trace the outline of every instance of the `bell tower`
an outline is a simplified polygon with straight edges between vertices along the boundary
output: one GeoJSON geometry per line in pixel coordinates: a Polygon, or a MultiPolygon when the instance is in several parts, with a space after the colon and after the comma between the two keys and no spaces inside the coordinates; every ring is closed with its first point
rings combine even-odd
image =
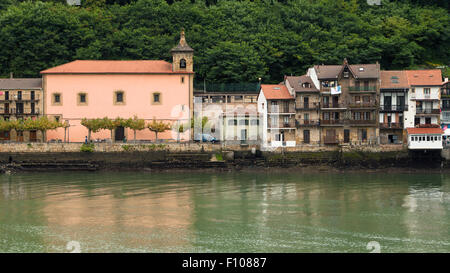
{"type": "Polygon", "coordinates": [[[175,47],[171,49],[172,58],[172,71],[175,72],[193,72],[193,59],[194,51],[186,42],[184,29],[182,29],[180,35],[180,37],[179,44],[175,47]]]}

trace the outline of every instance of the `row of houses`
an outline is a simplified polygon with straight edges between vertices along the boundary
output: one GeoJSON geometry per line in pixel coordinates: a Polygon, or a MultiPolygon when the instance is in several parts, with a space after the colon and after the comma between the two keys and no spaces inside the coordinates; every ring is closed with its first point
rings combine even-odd
{"type": "MultiPolygon", "coordinates": [[[[308,69],[306,75],[296,76],[285,76],[284,81],[278,84],[262,84],[258,90],[251,88],[244,91],[218,92],[213,87],[209,91],[198,89],[194,93],[204,108],[215,109],[224,109],[231,104],[237,113],[244,113],[239,119],[243,120],[255,114],[261,120],[261,126],[241,126],[247,124],[235,122],[238,130],[229,128],[234,122],[218,121],[228,126],[228,132],[218,133],[216,137],[226,140],[230,132],[239,132],[231,135],[232,139],[243,141],[255,133],[246,133],[257,131],[260,138],[249,140],[262,142],[267,147],[310,145],[326,145],[349,144],[361,145],[370,144],[405,144],[410,143],[415,147],[442,148],[441,125],[445,130],[450,122],[450,94],[448,78],[443,83],[440,69],[388,71],[381,70],[379,64],[349,64],[345,58],[341,65],[316,65],[308,69]],[[432,143],[425,143],[428,138],[432,143]],[[421,142],[415,144],[415,139],[421,142]],[[432,138],[426,137],[431,134],[432,138]]],[[[216,111],[202,111],[211,119],[219,117],[216,111]]],[[[236,113],[235,118],[239,117],[236,113]]]]}
{"type": "MultiPolygon", "coordinates": [[[[368,144],[401,144],[416,139],[407,137],[408,128],[413,128],[419,142],[423,139],[421,134],[435,133],[450,124],[450,92],[448,79],[443,82],[440,70],[420,70],[382,71],[379,64],[350,64],[345,58],[340,65],[316,65],[308,69],[303,76],[285,76],[283,82],[276,84],[261,84],[261,78],[258,82],[242,84],[228,84],[194,83],[194,51],[188,44],[182,30],[179,42],[171,51],[172,63],[160,60],[107,61],[103,60],[78,60],[41,71],[42,78],[36,79],[0,79],[0,116],[4,119],[16,119],[35,118],[44,115],[67,123],[69,127],[46,132],[42,137],[40,132],[16,132],[15,130],[0,132],[0,141],[35,141],[43,137],[48,141],[64,139],[73,142],[83,142],[88,133],[81,123],[82,118],[128,118],[136,116],[145,120],[159,119],[174,124],[178,124],[207,117],[209,125],[204,130],[223,141],[245,143],[255,142],[270,147],[307,145],[368,144]]],[[[127,128],[119,127],[112,134],[112,141],[128,140],[133,132],[127,128]]],[[[137,140],[151,140],[156,137],[148,130],[141,130],[136,135],[137,140]]],[[[111,137],[109,130],[101,130],[92,134],[93,139],[107,139],[111,137]]],[[[174,139],[179,137],[178,132],[168,131],[159,136],[164,139],[174,139]]],[[[189,139],[194,135],[190,132],[181,135],[181,139],[189,139]]]]}

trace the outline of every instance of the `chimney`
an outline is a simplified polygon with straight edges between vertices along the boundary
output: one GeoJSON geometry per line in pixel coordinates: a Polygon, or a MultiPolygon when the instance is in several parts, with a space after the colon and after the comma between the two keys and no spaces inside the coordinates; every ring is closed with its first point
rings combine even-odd
{"type": "Polygon", "coordinates": [[[13,72],[10,72],[10,79],[13,79],[13,72]]]}

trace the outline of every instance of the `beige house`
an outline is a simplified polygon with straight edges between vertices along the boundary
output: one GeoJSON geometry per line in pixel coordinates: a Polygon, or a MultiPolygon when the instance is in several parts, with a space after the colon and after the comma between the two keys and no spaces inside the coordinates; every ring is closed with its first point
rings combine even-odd
{"type": "MultiPolygon", "coordinates": [[[[11,120],[32,118],[33,119],[41,115],[43,111],[43,102],[42,79],[38,78],[11,78],[7,79],[0,79],[0,116],[5,120],[11,120]]],[[[0,132],[0,141],[15,141],[20,142],[37,141],[42,139],[42,133],[37,131],[18,131],[13,130],[9,131],[0,132]]]]}
{"type": "Polygon", "coordinates": [[[320,128],[319,124],[320,114],[319,112],[320,108],[320,96],[318,87],[309,76],[305,75],[300,76],[289,76],[285,77],[285,84],[291,94],[294,94],[295,98],[295,109],[296,141],[297,145],[302,144],[320,144],[320,128]]]}

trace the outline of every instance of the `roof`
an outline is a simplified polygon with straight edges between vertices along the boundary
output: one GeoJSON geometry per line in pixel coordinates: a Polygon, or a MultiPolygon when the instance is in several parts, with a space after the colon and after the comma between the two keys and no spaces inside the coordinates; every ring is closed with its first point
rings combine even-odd
{"type": "Polygon", "coordinates": [[[409,134],[443,134],[443,130],[440,128],[407,128],[408,135],[409,134]]]}
{"type": "Polygon", "coordinates": [[[0,89],[41,89],[42,87],[42,79],[40,78],[15,78],[11,79],[9,78],[7,79],[0,79],[0,89]]]}
{"type": "Polygon", "coordinates": [[[314,83],[310,77],[305,75],[301,75],[303,76],[287,76],[286,79],[292,87],[293,88],[295,92],[317,92],[319,91],[314,84],[314,83]],[[309,83],[311,87],[303,87],[303,83],[309,83]]]}
{"type": "Polygon", "coordinates": [[[409,88],[409,85],[407,76],[405,71],[386,71],[382,70],[384,71],[380,71],[380,75],[381,81],[380,89],[398,89],[409,88]]]}
{"type": "Polygon", "coordinates": [[[194,52],[194,51],[187,43],[185,39],[185,33],[183,28],[180,34],[180,40],[178,45],[171,49],[171,52],[194,52]]]}
{"type": "Polygon", "coordinates": [[[41,74],[118,74],[154,74],[181,73],[194,73],[192,72],[173,72],[171,63],[161,60],[77,60],[45,70],[41,71],[41,74]]]}
{"type": "Polygon", "coordinates": [[[408,81],[411,86],[441,86],[442,84],[442,77],[441,70],[437,69],[432,69],[434,70],[407,70],[405,71],[407,75],[408,81]]]}
{"type": "MultiPolygon", "coordinates": [[[[350,69],[356,78],[370,79],[368,78],[379,78],[380,74],[380,68],[379,64],[354,64],[352,65],[348,65],[350,69]]],[[[339,75],[343,68],[345,64],[340,65],[315,65],[314,68],[319,79],[336,79],[339,75]]]]}
{"type": "Polygon", "coordinates": [[[261,87],[262,90],[266,99],[272,99],[270,100],[279,99],[294,99],[292,95],[289,92],[286,86],[285,85],[277,84],[270,85],[268,84],[262,84],[261,87]]]}

